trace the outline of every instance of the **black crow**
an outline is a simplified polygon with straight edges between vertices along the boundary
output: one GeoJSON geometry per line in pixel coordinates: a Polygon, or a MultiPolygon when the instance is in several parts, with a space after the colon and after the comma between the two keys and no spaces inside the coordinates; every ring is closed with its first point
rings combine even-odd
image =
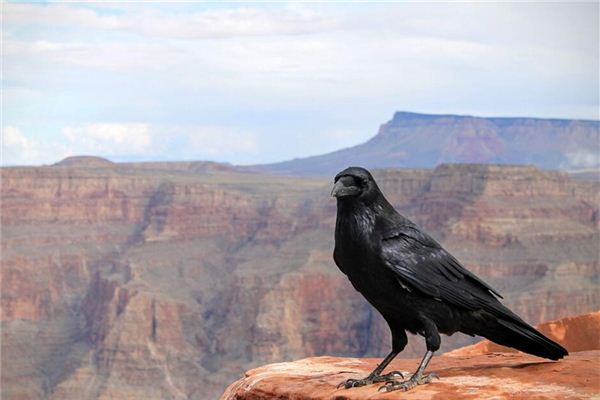
{"type": "Polygon", "coordinates": [[[378,311],[389,325],[392,336],[392,350],[367,378],[361,379],[349,379],[339,385],[348,388],[379,382],[386,382],[380,389],[388,391],[399,389],[408,390],[418,385],[430,382],[435,374],[423,375],[424,370],[441,343],[439,332],[450,335],[456,332],[485,337],[492,341],[536,356],[557,360],[567,355],[567,350],[538,332],[500,302],[500,294],[468,270],[438,243],[411,221],[398,213],[382,194],[371,174],[365,168],[349,167],[336,176],[332,194],[337,200],[334,260],[341,271],[346,274],[351,283],[378,311]],[[406,381],[395,380],[401,374],[397,372],[381,375],[384,369],[407,344],[406,331],[424,336],[427,351],[415,373],[406,381]]]}

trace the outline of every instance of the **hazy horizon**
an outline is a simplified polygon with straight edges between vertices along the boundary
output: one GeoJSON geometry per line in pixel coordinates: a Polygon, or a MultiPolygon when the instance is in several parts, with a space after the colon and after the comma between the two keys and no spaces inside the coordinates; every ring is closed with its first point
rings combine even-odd
{"type": "MultiPolygon", "coordinates": [[[[120,160],[96,154],[83,154],[72,154],[60,159],[54,160],[48,163],[35,165],[2,165],[7,167],[20,166],[48,166],[53,165],[68,158],[75,157],[95,157],[105,159],[112,162],[119,163],[142,163],[165,162],[212,162],[231,165],[238,167],[257,165],[266,165],[274,163],[255,164],[237,164],[227,161],[216,161],[208,159],[149,159],[127,160],[120,160]]],[[[424,113],[408,111],[398,111],[393,114],[400,113],[430,116],[448,116],[492,119],[490,118],[507,119],[526,119],[567,120],[560,118],[543,118],[527,116],[485,116],[461,114],[440,114],[424,113]]],[[[575,171],[580,170],[596,170],[600,167],[588,160],[584,165],[573,164],[567,167],[563,167],[562,169],[575,171]]],[[[314,157],[313,153],[305,156],[296,157],[300,159],[314,157]]],[[[578,121],[585,121],[600,122],[600,120],[594,120],[578,119],[578,121]]],[[[332,150],[334,152],[351,146],[332,150]]],[[[400,167],[401,168],[416,168],[411,166],[400,167]]],[[[330,153],[321,153],[315,155],[324,155],[330,153]]],[[[376,133],[366,140],[369,141],[376,133]]],[[[469,163],[478,164],[477,162],[467,162],[469,163]]],[[[280,161],[291,161],[291,159],[280,161]]],[[[441,162],[439,165],[448,162],[441,162]]],[[[522,164],[513,164],[517,166],[522,164]]]]}

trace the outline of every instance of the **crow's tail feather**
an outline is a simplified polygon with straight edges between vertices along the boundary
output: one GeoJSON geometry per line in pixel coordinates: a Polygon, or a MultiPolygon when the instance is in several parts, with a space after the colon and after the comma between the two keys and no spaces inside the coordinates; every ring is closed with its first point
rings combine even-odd
{"type": "Polygon", "coordinates": [[[496,343],[506,346],[511,347],[526,353],[553,360],[558,360],[569,354],[567,350],[557,343],[548,338],[538,331],[521,320],[509,320],[501,318],[496,318],[496,323],[487,327],[484,332],[479,332],[479,334],[496,343]]]}

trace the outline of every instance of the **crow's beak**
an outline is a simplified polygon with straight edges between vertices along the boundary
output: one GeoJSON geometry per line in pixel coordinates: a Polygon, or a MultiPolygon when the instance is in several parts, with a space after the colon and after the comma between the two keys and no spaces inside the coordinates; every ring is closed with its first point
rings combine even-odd
{"type": "Polygon", "coordinates": [[[331,192],[331,196],[333,197],[337,197],[339,192],[344,188],[343,184],[341,181],[337,181],[334,186],[331,192]]]}
{"type": "Polygon", "coordinates": [[[358,194],[359,190],[357,187],[353,186],[345,186],[343,182],[339,179],[335,184],[332,190],[331,195],[333,197],[341,197],[345,196],[358,194]]]}

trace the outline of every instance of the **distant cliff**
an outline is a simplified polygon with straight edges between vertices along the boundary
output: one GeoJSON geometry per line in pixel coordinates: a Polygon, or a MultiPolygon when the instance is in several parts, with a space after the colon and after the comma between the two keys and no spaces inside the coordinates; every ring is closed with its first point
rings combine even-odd
{"type": "Polygon", "coordinates": [[[282,174],[311,176],[330,175],[350,165],[357,165],[369,168],[432,168],[442,163],[475,163],[530,164],[549,169],[575,169],[600,166],[600,121],[526,118],[491,118],[451,115],[434,115],[405,112],[397,112],[390,121],[381,126],[377,135],[365,143],[322,155],[266,165],[252,166],[253,170],[282,174]]]}
{"type": "MultiPolygon", "coordinates": [[[[210,164],[184,163],[128,164],[88,163],[81,167],[78,160],[57,166],[38,168],[2,168],[1,272],[2,397],[13,399],[214,399],[243,371],[260,364],[324,354],[344,356],[381,356],[390,347],[387,328],[332,262],[335,201],[329,198],[331,178],[295,178],[244,173],[210,164]]],[[[600,306],[598,258],[600,183],[570,180],[565,174],[524,166],[443,165],[433,170],[375,170],[376,179],[391,202],[437,237],[470,268],[492,284],[505,296],[507,304],[531,323],[596,310],[600,306]]],[[[458,335],[444,339],[444,350],[471,343],[472,339],[458,335]]],[[[420,356],[424,343],[413,337],[403,356],[420,356]]]]}

